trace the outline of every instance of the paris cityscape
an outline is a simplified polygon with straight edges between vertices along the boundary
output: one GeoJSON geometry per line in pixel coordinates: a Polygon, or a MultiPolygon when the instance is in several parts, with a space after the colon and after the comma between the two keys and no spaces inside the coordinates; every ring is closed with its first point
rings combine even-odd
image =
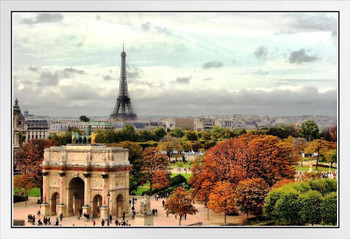
{"type": "Polygon", "coordinates": [[[119,13],[41,13],[13,13],[13,157],[12,161],[13,181],[13,227],[69,227],[194,227],[241,227],[262,226],[338,227],[337,83],[338,76],[337,13],[216,13],[119,13]]]}

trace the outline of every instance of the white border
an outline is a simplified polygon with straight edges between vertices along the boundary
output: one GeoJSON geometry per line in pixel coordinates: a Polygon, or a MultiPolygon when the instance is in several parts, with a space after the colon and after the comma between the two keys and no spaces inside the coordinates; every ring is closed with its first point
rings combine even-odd
{"type": "Polygon", "coordinates": [[[349,122],[350,98],[348,94],[350,89],[349,64],[349,47],[350,43],[349,32],[349,25],[350,1],[340,1],[203,1],[90,1],[86,2],[78,1],[0,1],[1,7],[1,60],[0,64],[1,80],[1,112],[0,116],[1,154],[1,172],[0,223],[0,238],[38,238],[42,237],[57,238],[67,237],[72,238],[106,238],[110,237],[117,238],[185,238],[189,237],[202,238],[224,237],[249,238],[312,238],[324,239],[350,238],[350,220],[349,191],[346,185],[350,182],[347,172],[350,162],[349,141],[350,133],[349,122]],[[181,229],[162,229],[154,228],[142,229],[138,228],[98,229],[56,229],[34,229],[30,228],[10,229],[10,197],[7,192],[12,192],[10,181],[11,173],[10,166],[11,152],[12,148],[10,139],[11,129],[10,69],[10,17],[13,10],[20,11],[109,11],[121,11],[125,10],[134,11],[162,11],[166,10],[191,11],[271,11],[340,11],[340,63],[340,94],[340,134],[340,186],[341,213],[340,228],[332,229],[298,228],[229,228],[197,229],[193,228],[181,229]]]}

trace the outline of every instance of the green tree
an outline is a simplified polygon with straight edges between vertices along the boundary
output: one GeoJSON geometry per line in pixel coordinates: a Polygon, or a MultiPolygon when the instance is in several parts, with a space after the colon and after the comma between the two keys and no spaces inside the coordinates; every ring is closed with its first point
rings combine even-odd
{"type": "Polygon", "coordinates": [[[320,205],[322,201],[322,195],[320,192],[311,190],[301,196],[301,200],[300,202],[302,206],[299,212],[299,215],[302,221],[313,224],[319,224],[321,221],[321,209],[320,205]]]}
{"type": "Polygon", "coordinates": [[[155,140],[158,141],[159,141],[164,138],[167,134],[166,130],[163,128],[157,128],[154,130],[155,140]]]}
{"type": "Polygon", "coordinates": [[[315,139],[319,138],[319,130],[318,126],[314,121],[310,120],[308,121],[306,121],[301,124],[300,133],[300,135],[309,141],[311,141],[315,139]]]}
{"type": "Polygon", "coordinates": [[[320,205],[321,216],[323,223],[328,224],[336,225],[337,223],[337,192],[333,192],[324,196],[320,205]]]}
{"type": "Polygon", "coordinates": [[[173,151],[178,151],[178,153],[182,151],[183,149],[179,140],[178,139],[168,135],[161,140],[159,144],[159,149],[163,151],[166,151],[169,158],[169,161],[173,155],[173,151]]]}
{"type": "Polygon", "coordinates": [[[129,141],[136,142],[137,140],[137,136],[134,126],[127,124],[129,125],[127,125],[121,130],[120,131],[122,139],[122,141],[129,141]]]}
{"type": "Polygon", "coordinates": [[[309,144],[309,146],[305,148],[305,153],[307,154],[311,154],[316,153],[316,170],[318,170],[318,167],[320,158],[324,156],[327,152],[329,148],[328,149],[328,145],[327,141],[318,139],[313,141],[309,144]]]}
{"type": "Polygon", "coordinates": [[[84,122],[88,122],[91,120],[89,118],[84,115],[83,115],[79,117],[80,120],[84,122]]]}
{"type": "Polygon", "coordinates": [[[194,131],[188,130],[186,132],[185,130],[185,135],[188,140],[193,141],[197,140],[198,139],[197,135],[194,131]]]}
{"type": "Polygon", "coordinates": [[[169,134],[172,136],[178,138],[183,138],[181,137],[185,136],[185,134],[181,128],[176,128],[169,134]]]}
{"type": "Polygon", "coordinates": [[[149,130],[141,130],[137,132],[137,134],[139,141],[143,142],[150,141],[155,139],[155,134],[149,130]]]}
{"type": "Polygon", "coordinates": [[[120,143],[120,146],[129,150],[129,158],[128,158],[130,163],[133,167],[132,166],[131,174],[137,177],[139,177],[142,165],[143,151],[141,146],[137,143],[128,141],[125,141],[120,143]]]}
{"type": "Polygon", "coordinates": [[[326,161],[329,162],[331,167],[332,167],[333,163],[337,163],[337,151],[336,149],[332,149],[328,151],[327,151],[325,155],[326,161]]]}

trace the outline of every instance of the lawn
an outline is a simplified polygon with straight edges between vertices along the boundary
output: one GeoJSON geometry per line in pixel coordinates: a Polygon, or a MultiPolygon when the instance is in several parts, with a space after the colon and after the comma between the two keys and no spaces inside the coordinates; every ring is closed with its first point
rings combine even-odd
{"type": "MultiPolygon", "coordinates": [[[[318,169],[317,171],[315,166],[312,167],[312,168],[314,172],[318,172],[316,171],[323,172],[328,172],[329,170],[329,168],[322,167],[318,167],[318,169]]],[[[309,169],[309,167],[304,167],[306,166],[302,167],[298,166],[296,167],[296,171],[308,171],[309,169]]],[[[331,172],[335,172],[336,170],[337,169],[331,168],[331,172]]]]}
{"type": "MultiPolygon", "coordinates": [[[[181,174],[181,175],[185,177],[188,184],[190,178],[192,177],[192,174],[181,174]]],[[[172,173],[171,175],[171,179],[172,178],[180,174],[180,173],[172,173]]]]}
{"type": "MultiPolygon", "coordinates": [[[[29,197],[40,197],[40,189],[38,188],[33,188],[27,192],[29,197]]],[[[21,191],[17,188],[14,188],[14,193],[16,193],[17,191],[21,191]]]]}
{"type": "Polygon", "coordinates": [[[189,161],[185,162],[179,161],[181,162],[172,163],[170,167],[186,167],[184,168],[192,167],[193,163],[193,161],[189,161]]]}

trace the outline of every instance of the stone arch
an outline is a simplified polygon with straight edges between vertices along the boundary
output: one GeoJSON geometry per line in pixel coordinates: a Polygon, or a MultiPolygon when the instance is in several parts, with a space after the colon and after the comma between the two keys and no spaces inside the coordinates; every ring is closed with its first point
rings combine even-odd
{"type": "Polygon", "coordinates": [[[101,217],[100,216],[100,209],[102,206],[102,196],[100,194],[96,194],[93,198],[92,207],[92,212],[95,218],[101,217]]]}
{"type": "Polygon", "coordinates": [[[60,196],[58,192],[54,192],[54,194],[53,192],[50,198],[50,215],[52,216],[57,215],[57,205],[59,204],[59,200],[60,196]]]}
{"type": "Polygon", "coordinates": [[[80,177],[75,177],[71,179],[70,180],[68,186],[68,215],[78,215],[84,204],[84,190],[85,184],[84,180],[80,177]]]}
{"type": "Polygon", "coordinates": [[[125,212],[124,205],[124,198],[122,194],[119,194],[116,199],[116,215],[118,218],[122,217],[123,212],[125,212]]]}

